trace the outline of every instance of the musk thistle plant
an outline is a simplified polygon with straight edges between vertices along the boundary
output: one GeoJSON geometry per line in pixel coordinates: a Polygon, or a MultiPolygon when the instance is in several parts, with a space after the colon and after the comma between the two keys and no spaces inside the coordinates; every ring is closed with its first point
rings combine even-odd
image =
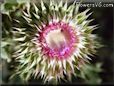
{"type": "Polygon", "coordinates": [[[77,75],[75,71],[77,70],[81,71],[81,69],[84,65],[89,63],[89,60],[91,60],[90,56],[92,56],[96,53],[96,49],[99,48],[99,44],[96,39],[98,37],[94,34],[92,34],[92,31],[97,28],[97,25],[94,25],[90,26],[89,23],[94,19],[88,20],[88,17],[93,13],[87,13],[91,10],[89,9],[84,10],[86,11],[80,12],[79,11],[79,4],[73,3],[74,4],[68,6],[67,3],[68,2],[64,3],[62,1],[59,3],[54,3],[56,2],[52,0],[48,3],[44,3],[42,0],[39,4],[35,5],[34,3],[30,3],[26,5],[25,9],[23,10],[23,14],[21,18],[19,19],[15,19],[15,21],[19,24],[15,24],[13,28],[13,40],[16,44],[15,49],[16,52],[14,52],[13,57],[15,57],[15,61],[19,64],[16,68],[16,73],[14,74],[19,74],[21,78],[27,81],[28,80],[33,76],[35,78],[39,78],[43,79],[44,83],[48,82],[53,80],[57,82],[63,79],[71,80],[72,76],[73,75],[77,75]]]}

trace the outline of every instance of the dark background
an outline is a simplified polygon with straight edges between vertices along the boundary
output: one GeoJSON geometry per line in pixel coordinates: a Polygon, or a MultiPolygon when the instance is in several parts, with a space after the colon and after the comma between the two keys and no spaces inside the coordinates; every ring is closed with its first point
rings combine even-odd
{"type": "Polygon", "coordinates": [[[92,16],[94,17],[92,18],[96,18],[95,19],[94,23],[99,24],[99,27],[96,31],[95,29],[95,34],[96,32],[99,36],[100,38],[101,36],[102,44],[105,46],[101,48],[98,53],[100,53],[98,54],[100,55],[95,58],[93,58],[93,62],[101,62],[103,63],[102,67],[103,71],[100,75],[100,77],[101,77],[103,81],[102,82],[103,84],[108,83],[113,83],[114,81],[114,74],[113,76],[114,70],[113,72],[114,64],[114,54],[113,47],[114,49],[113,45],[114,43],[113,36],[114,38],[113,33],[114,33],[113,30],[113,23],[114,25],[113,18],[113,14],[114,16],[113,12],[113,8],[107,7],[108,8],[104,7],[106,8],[100,7],[102,8],[97,7],[99,8],[95,7],[97,8],[92,8],[92,9],[94,12],[92,16]]]}

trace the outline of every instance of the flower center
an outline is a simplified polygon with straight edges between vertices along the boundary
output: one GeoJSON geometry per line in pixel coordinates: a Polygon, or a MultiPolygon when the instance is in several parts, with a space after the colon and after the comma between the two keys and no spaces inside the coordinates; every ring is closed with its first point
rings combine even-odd
{"type": "Polygon", "coordinates": [[[51,31],[47,34],[46,39],[46,41],[48,45],[51,49],[53,49],[62,50],[60,49],[64,46],[62,45],[66,46],[67,42],[67,40],[65,36],[61,31],[60,29],[52,31],[51,31]]]}
{"type": "Polygon", "coordinates": [[[74,49],[74,45],[76,42],[76,35],[72,27],[65,23],[61,22],[55,22],[53,23],[48,25],[44,27],[42,32],[41,33],[41,37],[40,35],[41,39],[40,39],[42,46],[42,50],[44,54],[51,58],[63,59],[64,58],[71,57],[69,56],[73,53],[74,49]]]}

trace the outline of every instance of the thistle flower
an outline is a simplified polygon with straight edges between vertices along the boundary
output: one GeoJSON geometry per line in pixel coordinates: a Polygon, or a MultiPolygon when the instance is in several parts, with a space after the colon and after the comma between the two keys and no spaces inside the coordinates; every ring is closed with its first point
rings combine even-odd
{"type": "Polygon", "coordinates": [[[23,12],[23,14],[22,19],[15,20],[21,25],[18,27],[14,26],[14,32],[13,30],[14,36],[14,40],[16,44],[17,42],[16,51],[13,56],[16,57],[16,60],[19,64],[18,68],[17,66],[16,74],[19,74],[24,80],[28,80],[32,76],[35,78],[42,78],[44,82],[48,82],[52,80],[54,80],[57,82],[61,80],[61,79],[65,80],[66,75],[70,81],[72,76],[72,75],[76,75],[75,69],[81,71],[81,67],[92,59],[88,56],[90,56],[94,55],[96,53],[96,49],[99,48],[99,44],[96,40],[97,36],[94,34],[92,34],[92,31],[97,28],[97,25],[89,26],[89,23],[93,20],[87,20],[87,19],[91,14],[92,13],[88,13],[90,9],[88,9],[80,13],[79,10],[79,4],[73,3],[72,5],[68,6],[67,7],[67,2],[63,4],[62,0],[61,1],[60,3],[56,3],[52,0],[49,4],[43,2],[43,0],[37,7],[33,2],[32,4],[28,4],[23,12]]]}

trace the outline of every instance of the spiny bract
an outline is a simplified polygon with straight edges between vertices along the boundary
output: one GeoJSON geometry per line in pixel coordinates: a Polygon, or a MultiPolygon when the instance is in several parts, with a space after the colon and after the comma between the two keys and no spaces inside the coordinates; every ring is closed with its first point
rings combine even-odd
{"type": "Polygon", "coordinates": [[[42,1],[39,4],[35,5],[34,3],[28,4],[27,3],[26,7],[23,12],[22,19],[17,19],[16,21],[21,24],[19,27],[13,27],[14,29],[13,34],[14,32],[14,40],[16,44],[17,42],[16,51],[13,56],[16,57],[16,60],[19,64],[18,68],[17,66],[16,74],[19,74],[24,80],[28,80],[32,76],[35,78],[39,78],[43,79],[44,82],[48,82],[55,79],[56,83],[62,79],[64,80],[66,76],[68,80],[71,80],[72,75],[76,75],[75,69],[81,71],[81,67],[85,64],[89,62],[88,60],[90,60],[89,56],[95,54],[99,44],[96,40],[97,36],[95,34],[91,34],[93,30],[97,28],[97,25],[91,26],[89,26],[89,23],[93,20],[87,20],[87,19],[91,14],[92,13],[88,13],[90,9],[88,9],[80,13],[78,10],[79,10],[79,4],[74,3],[68,7],[67,2],[63,4],[62,0],[61,1],[60,3],[56,3],[56,2],[52,0],[53,1],[50,0],[49,4],[42,1]]]}

